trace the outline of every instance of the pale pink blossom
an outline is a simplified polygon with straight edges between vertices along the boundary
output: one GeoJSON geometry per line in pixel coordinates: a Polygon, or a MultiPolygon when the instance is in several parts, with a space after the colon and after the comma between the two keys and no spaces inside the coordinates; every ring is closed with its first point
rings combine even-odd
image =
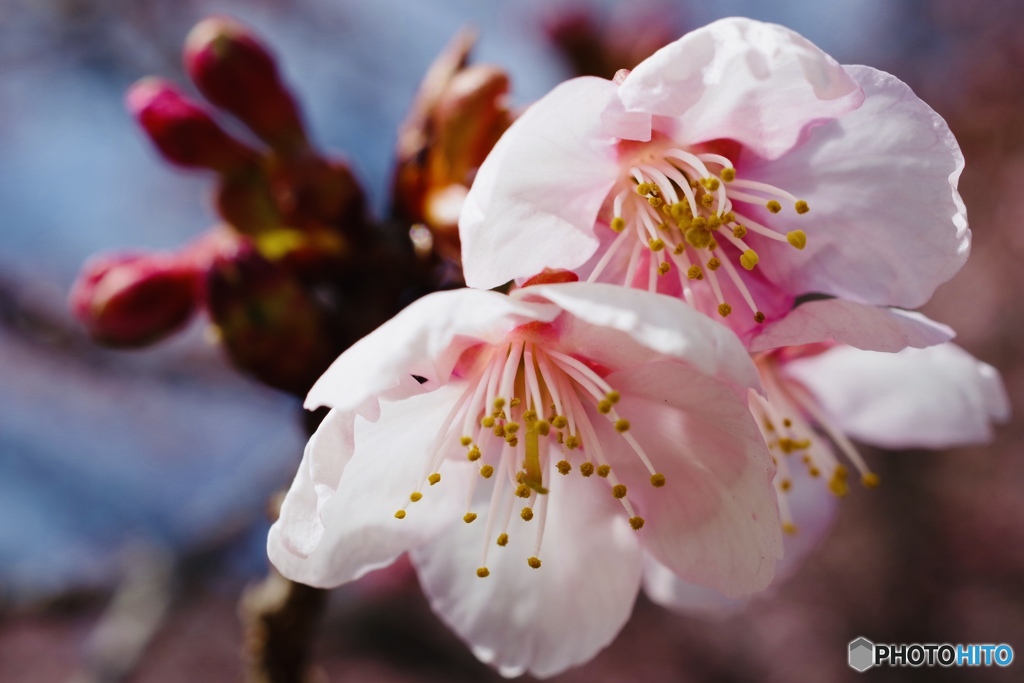
{"type": "MultiPolygon", "coordinates": [[[[921,316],[911,314],[869,340],[858,325],[845,329],[835,321],[849,315],[850,302],[816,302],[802,317],[828,323],[840,342],[781,348],[758,355],[756,360],[766,395],[752,395],[752,410],[779,467],[774,482],[785,532],[785,555],[776,573],[776,584],[791,575],[827,532],[836,513],[837,499],[847,495],[851,468],[866,487],[880,484],[853,441],[886,448],[945,448],[988,443],[993,437],[993,425],[1009,420],[1009,399],[998,371],[951,343],[935,343],[949,333],[921,316]],[[856,342],[874,350],[847,345],[856,342]]],[[[681,580],[656,561],[648,559],[644,588],[653,601],[680,611],[718,616],[727,615],[741,608],[747,600],[725,597],[719,591],[681,580]]],[[[791,317],[777,325],[793,327],[791,317]]]]}
{"type": "Polygon", "coordinates": [[[481,659],[508,675],[549,676],[588,659],[613,639],[627,619],[640,586],[645,557],[651,557],[683,579],[735,597],[764,588],[771,581],[782,543],[770,456],[748,407],[748,393],[759,387],[756,368],[735,335],[673,298],[604,284],[536,284],[508,294],[464,289],[425,296],[343,354],[311,390],[306,406],[333,408],[311,440],[269,539],[269,557],[285,577],[325,588],[353,580],[409,552],[433,608],[481,659]]]}
{"type": "Polygon", "coordinates": [[[615,82],[589,77],[567,81],[527,109],[504,135],[480,169],[463,209],[460,225],[466,283],[486,289],[549,268],[572,269],[587,278],[676,295],[748,337],[762,321],[783,317],[800,294],[820,293],[874,305],[916,308],[961,267],[969,251],[970,233],[956,185],[963,166],[961,151],[944,121],[897,78],[865,66],[842,66],[798,34],[779,26],[732,17],[698,29],[662,49],[615,82]]]}

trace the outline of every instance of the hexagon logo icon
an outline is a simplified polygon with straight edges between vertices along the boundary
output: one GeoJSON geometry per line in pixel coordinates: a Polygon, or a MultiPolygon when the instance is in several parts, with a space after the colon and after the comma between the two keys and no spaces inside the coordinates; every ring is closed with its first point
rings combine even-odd
{"type": "Polygon", "coordinates": [[[863,637],[859,637],[849,643],[848,663],[850,667],[859,672],[863,672],[870,668],[874,665],[874,643],[863,637]]]}

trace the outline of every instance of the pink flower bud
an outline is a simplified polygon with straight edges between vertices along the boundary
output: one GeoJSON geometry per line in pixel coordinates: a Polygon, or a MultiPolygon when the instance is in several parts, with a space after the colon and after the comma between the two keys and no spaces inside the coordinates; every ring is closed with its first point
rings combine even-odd
{"type": "Polygon", "coordinates": [[[216,123],[207,111],[181,94],[174,85],[157,78],[149,77],[139,81],[128,90],[126,101],[129,111],[138,121],[157,148],[169,162],[185,167],[204,168],[225,172],[253,164],[258,158],[258,154],[233,138],[216,123]]]}
{"type": "Polygon", "coordinates": [[[201,283],[198,271],[170,256],[159,254],[113,254],[94,257],[86,263],[71,291],[69,301],[72,312],[86,327],[95,340],[108,346],[137,347],[151,344],[177,331],[189,320],[196,310],[201,283]]]}
{"type": "Polygon", "coordinates": [[[234,20],[224,17],[209,17],[195,26],[186,39],[184,51],[184,65],[192,80],[208,100],[237,117],[260,137],[277,150],[291,151],[308,147],[297,105],[281,80],[274,58],[246,27],[234,20]]]}

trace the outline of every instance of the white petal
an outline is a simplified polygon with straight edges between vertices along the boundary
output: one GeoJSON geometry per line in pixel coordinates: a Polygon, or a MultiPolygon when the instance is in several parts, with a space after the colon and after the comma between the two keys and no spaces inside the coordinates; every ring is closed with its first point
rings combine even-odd
{"type": "Polygon", "coordinates": [[[763,589],[771,580],[782,551],[781,526],[772,479],[775,467],[747,405],[747,392],[703,375],[679,363],[661,361],[610,374],[606,379],[623,396],[616,408],[619,416],[631,422],[629,433],[641,444],[656,471],[666,476],[665,486],[652,487],[648,470],[606,417],[590,410],[598,440],[616,476],[627,486],[628,496],[647,524],[637,533],[646,551],[686,580],[713,588],[733,597],[763,589]]]}
{"type": "Polygon", "coordinates": [[[816,356],[791,362],[783,368],[787,376],[800,382],[811,391],[831,419],[850,436],[875,445],[891,448],[927,447],[936,448],[985,443],[993,439],[992,423],[1007,421],[1010,411],[1006,391],[998,372],[953,344],[945,344],[924,349],[908,349],[896,354],[877,353],[840,346],[816,356]]]}
{"type": "Polygon", "coordinates": [[[827,299],[807,302],[797,307],[780,320],[766,325],[761,333],[752,339],[749,345],[751,352],[761,352],[777,348],[822,342],[834,342],[872,351],[895,352],[908,347],[921,348],[947,342],[954,337],[953,329],[931,320],[919,313],[858,303],[839,299],[827,299]]]}
{"type": "Polygon", "coordinates": [[[558,321],[559,339],[564,348],[577,355],[595,360],[611,368],[627,367],[651,360],[667,357],[686,362],[701,372],[728,380],[745,387],[760,388],[757,372],[741,342],[728,329],[697,312],[678,299],[641,290],[596,283],[566,283],[562,284],[532,286],[514,292],[513,296],[526,300],[551,302],[566,312],[558,321]]]}
{"type": "Polygon", "coordinates": [[[492,288],[517,278],[530,277],[547,268],[574,268],[585,262],[599,245],[593,227],[606,196],[620,175],[613,137],[605,130],[600,116],[618,88],[611,81],[586,76],[565,82],[528,108],[503,135],[480,168],[464,204],[459,223],[464,275],[469,287],[492,288]]]}
{"type": "Polygon", "coordinates": [[[494,538],[484,539],[486,503],[473,507],[481,517],[471,524],[461,524],[412,554],[423,588],[436,612],[464,640],[470,644],[475,654],[508,677],[528,672],[537,677],[548,677],[588,660],[615,638],[629,617],[640,585],[642,557],[635,532],[631,529],[621,508],[605,487],[581,477],[555,475],[550,483],[549,506],[541,552],[542,567],[534,570],[526,561],[534,552],[538,517],[526,523],[514,513],[507,547],[496,546],[494,538]],[[485,542],[490,544],[487,565],[491,575],[483,579],[476,576],[485,542]]]}
{"type": "Polygon", "coordinates": [[[381,401],[379,420],[372,422],[359,418],[355,421],[355,452],[345,452],[343,441],[321,434],[337,427],[327,420],[318,432],[322,436],[310,442],[294,482],[283,503],[280,517],[270,530],[267,551],[273,564],[288,578],[313,586],[332,587],[358,578],[367,572],[389,564],[399,555],[436,536],[442,529],[460,520],[470,477],[476,472],[469,464],[448,460],[440,467],[441,481],[435,486],[422,486],[436,433],[463,387],[449,385],[432,392],[395,402],[381,401]],[[324,485],[315,487],[310,474],[320,461],[335,461],[326,467],[341,469],[336,491],[324,485]],[[395,519],[394,512],[408,503],[410,492],[422,488],[423,499],[409,505],[406,519],[395,519]]]}
{"type": "Polygon", "coordinates": [[[803,229],[808,237],[806,247],[800,252],[783,243],[760,240],[761,266],[769,278],[795,293],[818,292],[869,303],[914,308],[924,304],[938,286],[956,274],[968,256],[970,240],[965,208],[956,188],[964,161],[958,145],[944,120],[899,80],[886,73],[860,66],[846,68],[864,88],[866,99],[863,106],[841,118],[811,130],[808,139],[784,157],[753,168],[743,168],[741,175],[779,186],[810,203],[810,213],[801,217],[788,212],[774,216],[756,208],[754,217],[780,230],[803,229]]]}
{"type": "Polygon", "coordinates": [[[837,62],[799,34],[783,27],[741,18],[726,18],[687,34],[640,63],[624,80],[618,93],[627,110],[678,118],[678,138],[687,145],[717,139],[734,139],[765,158],[775,158],[792,147],[808,123],[842,115],[860,105],[863,98],[857,84],[837,62]]]}
{"type": "Polygon", "coordinates": [[[413,374],[441,384],[447,380],[461,353],[475,344],[501,341],[515,327],[533,321],[551,321],[558,313],[556,307],[524,303],[495,292],[461,289],[430,294],[412,303],[391,319],[344,352],[314,385],[305,401],[306,409],[329,406],[342,411],[356,411],[371,419],[375,419],[373,403],[377,396],[399,389],[398,396],[405,396],[415,389],[415,385],[402,386],[413,374]]]}

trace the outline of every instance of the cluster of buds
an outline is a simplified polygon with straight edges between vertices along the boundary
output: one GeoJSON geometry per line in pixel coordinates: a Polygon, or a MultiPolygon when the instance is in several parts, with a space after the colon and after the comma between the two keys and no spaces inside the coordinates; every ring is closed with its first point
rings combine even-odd
{"type": "Polygon", "coordinates": [[[414,226],[414,241],[422,252],[428,253],[432,250],[448,261],[458,263],[461,256],[457,222],[463,202],[476,171],[499,138],[512,122],[512,115],[506,103],[510,80],[503,70],[494,66],[469,64],[469,53],[476,39],[470,33],[462,31],[443,51],[428,70],[409,114],[400,129],[397,144],[397,164],[394,179],[394,217],[414,226]]]}
{"type": "MultiPolygon", "coordinates": [[[[193,243],[171,252],[138,252],[98,256],[86,264],[71,294],[72,310],[98,342],[111,346],[136,347],[152,344],[178,331],[200,310],[206,309],[223,345],[236,366],[269,385],[302,395],[341,349],[380,322],[363,320],[367,330],[341,323],[339,303],[366,289],[367,268],[381,263],[379,240],[367,222],[363,192],[346,163],[318,154],[305,131],[299,107],[281,77],[273,56],[244,26],[229,18],[213,17],[200,22],[185,39],[184,62],[190,79],[206,100],[250,129],[258,143],[242,142],[218,123],[216,110],[191,99],[170,82],[154,77],[144,78],[128,89],[126,106],[164,159],[178,167],[215,173],[214,205],[222,221],[193,243]]],[[[378,303],[382,319],[393,313],[399,296],[391,285],[378,303]]],[[[390,262],[402,259],[402,245],[391,247],[390,262]]]]}

